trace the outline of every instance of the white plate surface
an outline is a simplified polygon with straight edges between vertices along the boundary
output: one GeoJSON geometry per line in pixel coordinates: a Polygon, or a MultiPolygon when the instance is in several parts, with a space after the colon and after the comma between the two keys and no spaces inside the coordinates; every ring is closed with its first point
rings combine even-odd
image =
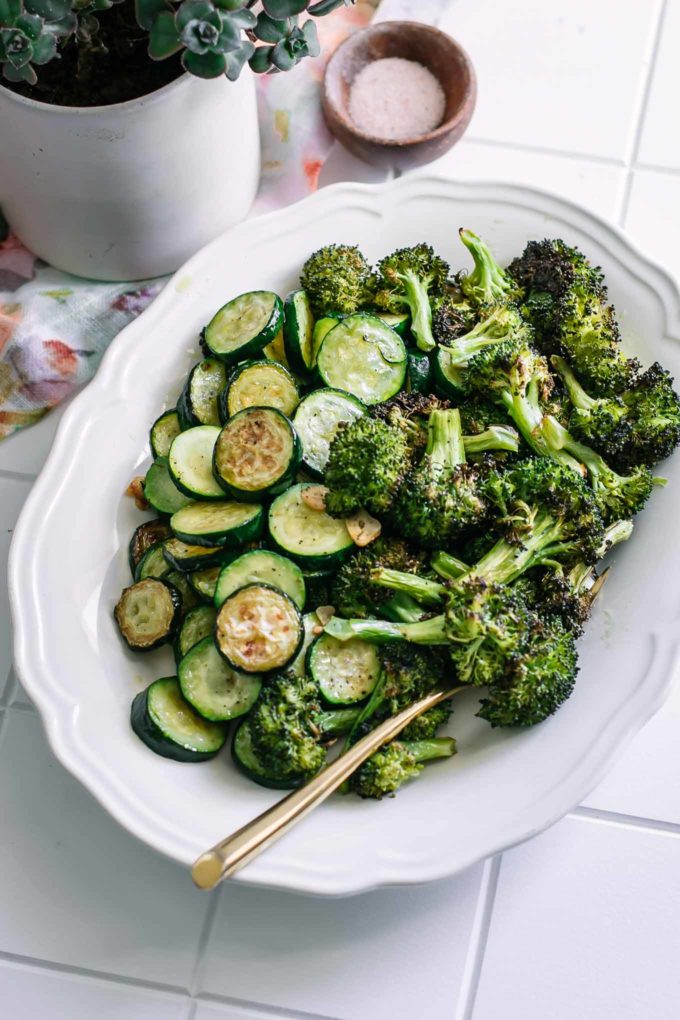
{"type": "MultiPolygon", "coordinates": [[[[184,376],[198,355],[197,333],[219,305],[242,291],[266,287],[283,294],[295,284],[300,265],[312,250],[328,242],[358,243],[372,260],[395,247],[427,239],[457,267],[467,264],[456,230],[462,224],[481,234],[505,263],[532,238],[562,236],[604,267],[628,350],[647,363],[657,358],[680,378],[680,294],[669,276],[642,256],[620,232],[567,201],[527,188],[498,184],[462,184],[425,176],[412,176],[381,186],[336,185],[286,209],[238,226],[200,252],[179,272],[152,306],[114,341],[96,377],[65,414],[48,461],[27,502],[14,536],[9,567],[18,674],[40,711],[55,755],[124,827],[160,851],[184,863],[270,805],[278,796],[253,785],[235,771],[227,754],[200,766],[177,764],[152,755],[131,732],[128,721],[130,700],[147,683],[174,670],[168,649],[137,657],[125,651],[113,625],[112,608],[122,587],[129,582],[126,545],[140,515],[122,494],[132,476],[148,465],[147,429],[162,408],[172,406],[184,376]]],[[[336,796],[237,876],[236,881],[329,895],[354,893],[387,884],[419,883],[448,875],[541,831],[587,795],[622,746],[660,706],[679,663],[677,625],[680,614],[680,543],[677,538],[680,456],[663,468],[669,488],[657,491],[637,523],[633,540],[613,553],[613,569],[581,647],[581,671],[575,694],[556,716],[528,732],[495,731],[475,717],[476,698],[459,696],[450,729],[458,739],[459,755],[450,762],[433,766],[394,800],[378,803],[336,796]]]]}

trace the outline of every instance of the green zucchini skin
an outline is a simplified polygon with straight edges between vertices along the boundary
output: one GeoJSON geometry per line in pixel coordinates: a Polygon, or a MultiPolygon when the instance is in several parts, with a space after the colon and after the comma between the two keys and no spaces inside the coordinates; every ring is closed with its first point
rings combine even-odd
{"type": "Polygon", "coordinates": [[[257,357],[269,343],[273,341],[283,325],[283,303],[278,295],[267,291],[254,291],[237,296],[222,306],[203,330],[201,336],[202,344],[209,354],[231,365],[248,358],[257,357]],[[239,325],[248,311],[248,306],[255,307],[258,303],[264,309],[265,304],[271,307],[268,316],[258,317],[257,325],[249,336],[243,332],[239,333],[239,325]]]}
{"type": "Polygon", "coordinates": [[[213,602],[218,578],[222,568],[222,563],[206,568],[192,571],[187,574],[188,581],[202,602],[206,603],[212,606],[213,602]]]}
{"type": "Polygon", "coordinates": [[[305,570],[316,572],[333,570],[343,562],[355,547],[343,522],[330,517],[322,511],[313,511],[306,507],[302,498],[302,492],[311,483],[299,483],[288,489],[275,499],[269,509],[268,523],[270,540],[276,550],[290,558],[305,570]],[[321,534],[320,523],[329,530],[329,534],[321,534]],[[321,514],[324,521],[318,520],[321,514]]]}
{"type": "MultiPolygon", "coordinates": [[[[287,489],[293,480],[301,463],[302,450],[299,438],[291,421],[277,409],[269,407],[248,407],[239,412],[226,422],[215,444],[213,455],[213,473],[218,483],[227,494],[240,501],[251,502],[274,496],[287,489]],[[242,450],[249,452],[251,459],[264,449],[271,448],[272,440],[268,438],[267,432],[273,438],[276,432],[284,436],[287,449],[281,453],[277,471],[263,472],[260,484],[251,488],[246,486],[245,475],[239,479],[239,465],[235,453],[236,444],[242,442],[242,450]]],[[[247,473],[253,477],[252,469],[247,473]]]]}
{"type": "Polygon", "coordinates": [[[165,558],[164,553],[164,542],[159,542],[148,548],[136,566],[133,576],[135,582],[141,581],[148,577],[158,578],[162,578],[171,572],[172,568],[165,558]]]}
{"type": "MultiPolygon", "coordinates": [[[[282,671],[296,658],[303,644],[305,633],[302,616],[294,601],[284,592],[272,585],[258,582],[244,585],[229,595],[218,610],[215,633],[215,642],[219,651],[231,668],[238,672],[265,675],[282,671]],[[259,598],[260,603],[268,601],[276,608],[277,622],[285,612],[291,631],[284,645],[275,649],[254,649],[251,635],[245,633],[245,628],[240,628],[241,632],[237,643],[228,625],[229,618],[238,610],[238,606],[259,598]]],[[[264,614],[260,611],[258,623],[254,627],[260,637],[264,631],[258,627],[264,614]]],[[[278,634],[283,633],[279,627],[278,634]]]]}
{"type": "Polygon", "coordinates": [[[232,759],[239,771],[252,781],[263,787],[278,790],[296,789],[303,785],[306,777],[280,779],[275,776],[268,774],[256,756],[252,748],[247,718],[239,724],[234,733],[231,745],[231,753],[232,759]]]}
{"type": "Polygon", "coordinates": [[[206,637],[211,636],[214,630],[216,615],[216,611],[212,605],[198,605],[187,613],[178,632],[175,644],[175,656],[177,663],[188,653],[191,648],[206,637]]]}
{"type": "Polygon", "coordinates": [[[167,521],[157,519],[144,522],[137,527],[133,533],[128,548],[128,558],[131,572],[133,576],[140,561],[151,546],[161,543],[171,537],[172,533],[167,521]]]}
{"type": "Polygon", "coordinates": [[[187,544],[176,537],[165,541],[163,548],[163,554],[168,563],[176,570],[187,573],[207,568],[223,562],[227,555],[224,547],[210,547],[187,544]]]}
{"type": "Polygon", "coordinates": [[[137,694],[132,703],[130,717],[131,728],[148,748],[158,755],[178,762],[189,763],[197,763],[209,760],[217,754],[226,741],[227,730],[217,724],[205,721],[186,703],[182,711],[195,716],[196,731],[203,734],[203,742],[209,746],[205,750],[190,746],[190,740],[181,742],[159,726],[158,715],[154,716],[154,698],[166,694],[174,698],[181,698],[180,688],[176,677],[165,677],[154,682],[145,690],[137,694]]]}
{"type": "Polygon", "coordinates": [[[357,313],[343,319],[325,337],[317,355],[317,370],[325,385],[330,388],[343,390],[358,398],[365,404],[371,405],[388,400],[402,389],[406,378],[407,360],[406,348],[402,339],[378,317],[357,313]]]}
{"type": "Polygon", "coordinates": [[[419,351],[409,350],[408,355],[408,369],[407,374],[409,390],[416,392],[426,394],[430,393],[433,388],[433,375],[432,364],[428,354],[419,351]]]}
{"type": "Polygon", "coordinates": [[[346,392],[337,389],[319,388],[308,393],[299,404],[293,419],[293,424],[301,442],[303,467],[314,477],[321,479],[327,462],[331,442],[341,422],[351,422],[366,413],[366,407],[359,399],[346,392]]]}
{"type": "Polygon", "coordinates": [[[209,547],[225,547],[236,548],[259,538],[263,530],[264,512],[262,506],[251,503],[245,505],[241,502],[198,502],[190,503],[171,517],[170,524],[174,535],[187,544],[209,547]],[[201,527],[196,523],[202,516],[206,523],[201,527]],[[230,510],[238,520],[229,520],[230,510]]]}
{"type": "Polygon", "coordinates": [[[180,623],[182,612],[182,598],[179,590],[163,579],[146,577],[123,590],[114,610],[114,618],[123,639],[130,649],[137,652],[149,652],[172,640],[180,623]],[[155,603],[154,610],[158,607],[160,617],[157,622],[155,632],[147,633],[140,629],[139,611],[133,607],[140,604],[140,600],[155,603]]]}
{"type": "Polygon", "coordinates": [[[307,295],[304,290],[297,290],[288,294],[285,300],[283,333],[285,350],[287,359],[293,371],[302,376],[310,375],[315,363],[313,339],[314,320],[309,301],[307,295]]]}
{"type": "Polygon", "coordinates": [[[190,502],[190,498],[177,487],[169,469],[169,462],[167,457],[158,457],[150,467],[146,475],[144,483],[144,494],[147,501],[158,513],[166,515],[172,514],[190,502]]]}
{"type": "Polygon", "coordinates": [[[246,714],[254,704],[261,690],[262,682],[259,675],[240,673],[231,668],[217,649],[212,634],[192,646],[178,664],[178,677],[181,690],[186,701],[204,718],[214,722],[227,722],[246,714]]]}
{"type": "Polygon", "coordinates": [[[255,583],[266,583],[282,591],[292,599],[301,611],[304,609],[306,597],[305,581],[301,570],[291,559],[273,551],[262,549],[247,551],[223,566],[215,589],[214,603],[218,610],[226,598],[245,585],[255,583]]]}
{"type": "Polygon", "coordinates": [[[212,462],[214,446],[220,433],[219,426],[202,425],[194,427],[180,433],[172,444],[168,458],[168,469],[175,486],[191,500],[223,500],[223,492],[212,474],[212,462]]]}
{"type": "Polygon", "coordinates": [[[248,407],[274,407],[290,418],[300,401],[299,387],[287,368],[278,362],[265,358],[257,360],[250,360],[237,364],[232,371],[226,387],[222,391],[219,397],[220,420],[224,425],[229,418],[248,407]]]}
{"type": "Polygon", "coordinates": [[[461,373],[447,365],[448,353],[446,348],[439,346],[432,359],[432,378],[435,390],[442,396],[448,399],[459,400],[464,396],[461,373]]]}
{"type": "Polygon", "coordinates": [[[206,358],[193,367],[187,379],[177,404],[178,419],[182,430],[202,425],[220,425],[218,397],[226,384],[226,372],[223,362],[213,358],[206,358]]]}
{"type": "Polygon", "coordinates": [[[364,701],[374,690],[378,682],[381,671],[381,662],[375,646],[359,639],[343,643],[325,633],[318,636],[308,649],[306,663],[307,672],[317,683],[321,694],[326,703],[332,706],[351,706],[364,701]]]}
{"type": "Polygon", "coordinates": [[[150,430],[150,445],[154,458],[167,457],[172,443],[181,430],[179,418],[177,410],[173,408],[160,415],[153,424],[150,430]]]}

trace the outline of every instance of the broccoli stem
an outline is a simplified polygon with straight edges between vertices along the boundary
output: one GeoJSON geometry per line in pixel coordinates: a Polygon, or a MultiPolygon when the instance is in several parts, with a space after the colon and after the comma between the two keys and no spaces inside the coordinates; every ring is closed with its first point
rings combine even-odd
{"type": "Polygon", "coordinates": [[[333,617],[325,626],[325,632],[341,641],[348,641],[358,637],[377,644],[395,641],[408,641],[412,643],[428,645],[445,645],[449,643],[446,634],[446,620],[443,614],[433,618],[409,624],[398,624],[385,621],[369,619],[363,620],[358,619],[350,620],[333,617]]]}
{"type": "MultiPolygon", "coordinates": [[[[439,605],[446,592],[445,586],[437,582],[411,573],[385,568],[378,568],[372,572],[371,577],[372,582],[405,594],[409,596],[418,602],[428,605],[439,605]]],[[[419,614],[422,615],[422,608],[419,614]]]]}
{"type": "Polygon", "coordinates": [[[347,734],[358,720],[362,710],[358,708],[348,708],[322,712],[316,721],[321,732],[324,737],[339,736],[347,734]]]}
{"type": "Polygon", "coordinates": [[[620,520],[613,523],[606,528],[602,542],[598,548],[597,553],[598,558],[601,558],[614,546],[628,540],[631,536],[634,528],[633,522],[629,520],[620,520]]]}
{"type": "Polygon", "coordinates": [[[527,391],[528,395],[514,394],[509,390],[502,392],[501,398],[508,414],[516,424],[521,435],[537,455],[550,457],[557,462],[562,463],[570,467],[579,474],[583,474],[580,462],[565,449],[561,449],[551,445],[543,433],[544,417],[538,396],[532,391],[536,388],[530,384],[527,391]]]}
{"type": "Polygon", "coordinates": [[[461,464],[465,463],[465,448],[463,440],[460,413],[457,408],[447,410],[435,410],[431,412],[428,421],[428,438],[425,452],[432,463],[443,467],[454,468],[461,464]]]}
{"type": "Polygon", "coordinates": [[[402,622],[407,623],[416,622],[423,616],[423,608],[415,599],[404,593],[397,591],[393,597],[386,603],[379,607],[386,619],[395,622],[402,622]]]}
{"type": "Polygon", "coordinates": [[[436,737],[425,740],[413,741],[399,741],[404,747],[408,749],[417,762],[423,762],[440,758],[447,758],[453,756],[456,752],[456,742],[454,738],[448,737],[436,737]]]}
{"type": "Polygon", "coordinates": [[[473,271],[464,279],[464,292],[480,303],[488,304],[502,300],[513,286],[504,270],[499,266],[487,245],[475,233],[462,227],[459,231],[460,239],[472,255],[474,263],[473,271]]]}
{"type": "Polygon", "coordinates": [[[466,454],[473,455],[489,451],[501,451],[518,452],[519,442],[517,432],[509,426],[497,425],[488,428],[484,431],[474,436],[463,436],[463,443],[466,454]]]}
{"type": "MultiPolygon", "coordinates": [[[[584,466],[590,477],[593,488],[596,492],[604,490],[611,492],[618,490],[624,493],[631,480],[631,476],[622,476],[615,472],[599,454],[590,447],[576,440],[551,414],[544,418],[542,425],[542,432],[547,441],[552,455],[566,452],[584,466]]],[[[665,485],[668,480],[660,477],[653,477],[654,485],[665,485]]]]}
{"type": "Polygon", "coordinates": [[[597,406],[598,401],[588,395],[578,381],[575,375],[566,361],[561,357],[557,355],[552,355],[551,362],[559,375],[567,390],[571,402],[576,409],[587,411],[591,411],[597,406]]]}
{"type": "Polygon", "coordinates": [[[397,275],[404,286],[404,299],[409,308],[411,315],[411,331],[416,340],[416,344],[419,349],[426,352],[435,349],[436,343],[432,331],[432,312],[427,287],[424,282],[411,270],[407,269],[397,275]]]}
{"type": "Polygon", "coordinates": [[[439,551],[434,554],[431,563],[432,568],[442,577],[446,580],[455,580],[469,572],[469,566],[459,559],[451,554],[443,551],[439,551]]]}

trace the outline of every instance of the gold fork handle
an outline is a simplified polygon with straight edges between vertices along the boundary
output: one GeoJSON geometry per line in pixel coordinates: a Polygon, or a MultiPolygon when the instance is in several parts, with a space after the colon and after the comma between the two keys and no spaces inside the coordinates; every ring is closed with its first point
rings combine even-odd
{"type": "Polygon", "coordinates": [[[231,876],[275,841],[333,792],[367,759],[381,746],[392,739],[410,722],[419,715],[455,694],[460,688],[449,688],[435,692],[382,723],[314,777],[303,787],[291,793],[198,858],[192,868],[192,880],[201,889],[211,889],[224,879],[231,876]]]}

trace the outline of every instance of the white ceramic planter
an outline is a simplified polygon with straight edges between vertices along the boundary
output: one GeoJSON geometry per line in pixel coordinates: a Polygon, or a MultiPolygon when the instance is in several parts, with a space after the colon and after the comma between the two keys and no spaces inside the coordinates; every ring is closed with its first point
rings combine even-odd
{"type": "Polygon", "coordinates": [[[0,207],[13,230],[32,251],[57,267],[82,276],[111,280],[135,280],[172,272],[205,243],[245,217],[254,198],[259,179],[260,155],[254,78],[247,68],[235,84],[224,78],[207,81],[185,75],[155,93],[126,103],[92,108],[57,107],[28,100],[0,86],[0,207]]]}

